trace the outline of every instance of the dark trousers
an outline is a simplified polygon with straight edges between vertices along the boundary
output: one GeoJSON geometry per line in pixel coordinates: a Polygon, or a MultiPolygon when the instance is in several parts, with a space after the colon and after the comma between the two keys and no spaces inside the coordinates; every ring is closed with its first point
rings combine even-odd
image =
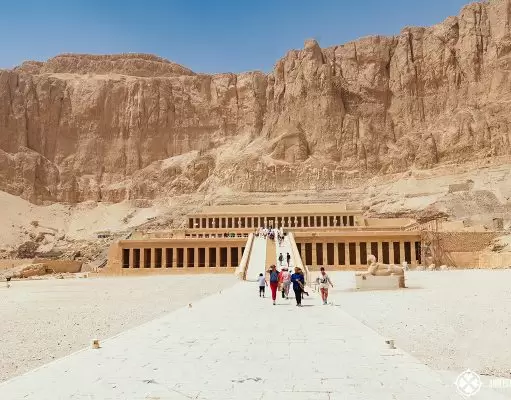
{"type": "Polygon", "coordinates": [[[259,289],[259,294],[260,296],[264,296],[265,292],[265,286],[260,286],[259,289]]]}
{"type": "Polygon", "coordinates": [[[297,305],[301,305],[302,295],[302,289],[300,288],[293,288],[295,295],[297,305]]]}

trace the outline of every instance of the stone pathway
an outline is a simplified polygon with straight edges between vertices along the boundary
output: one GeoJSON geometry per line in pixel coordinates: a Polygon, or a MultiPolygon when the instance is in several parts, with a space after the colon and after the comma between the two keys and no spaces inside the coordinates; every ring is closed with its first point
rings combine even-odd
{"type": "Polygon", "coordinates": [[[267,240],[261,237],[255,237],[254,239],[246,273],[246,279],[250,281],[256,281],[260,273],[265,273],[266,253],[267,240]]]}
{"type": "MultiPolygon", "coordinates": [[[[297,308],[292,301],[279,299],[280,304],[273,307],[269,298],[259,298],[257,283],[241,282],[232,287],[158,319],[102,342],[99,350],[87,349],[51,363],[0,385],[0,399],[12,400],[23,399],[45,400],[68,399],[184,399],[303,400],[307,399],[322,400],[420,400],[440,400],[461,399],[453,384],[444,383],[440,375],[404,352],[387,348],[382,337],[335,306],[321,306],[318,298],[312,296],[304,301],[305,307],[297,308]]],[[[497,392],[473,397],[477,400],[503,399],[497,392]]],[[[146,304],[151,307],[149,295],[146,304]]]]}

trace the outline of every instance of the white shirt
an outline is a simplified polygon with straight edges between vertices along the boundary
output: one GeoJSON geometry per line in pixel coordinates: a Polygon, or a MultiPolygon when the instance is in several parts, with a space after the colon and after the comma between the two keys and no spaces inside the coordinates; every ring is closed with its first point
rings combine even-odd
{"type": "Polygon", "coordinates": [[[325,275],[321,274],[320,275],[317,279],[318,284],[319,282],[319,287],[327,289],[331,283],[329,276],[326,273],[325,275]]]}
{"type": "Polygon", "coordinates": [[[259,276],[257,281],[258,281],[260,287],[262,287],[266,285],[265,281],[265,277],[263,276],[259,276]]]}

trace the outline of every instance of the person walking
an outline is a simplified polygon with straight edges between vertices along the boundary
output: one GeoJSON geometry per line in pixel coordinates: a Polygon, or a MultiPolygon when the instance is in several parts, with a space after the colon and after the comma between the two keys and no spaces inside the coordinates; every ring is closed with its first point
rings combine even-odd
{"type": "Polygon", "coordinates": [[[263,273],[260,273],[258,278],[259,290],[259,296],[264,298],[265,296],[265,287],[269,285],[268,284],[265,278],[263,273]]]}
{"type": "Polygon", "coordinates": [[[317,277],[317,282],[319,285],[320,290],[322,299],[323,301],[323,305],[327,305],[328,296],[329,284],[333,289],[333,285],[329,277],[326,273],[324,267],[320,267],[320,274],[318,278],[317,277]]]}
{"type": "Polygon", "coordinates": [[[280,253],[278,258],[279,262],[279,265],[282,267],[283,262],[284,258],[282,254],[283,253],[280,253]]]}
{"type": "Polygon", "coordinates": [[[295,295],[297,306],[300,307],[303,305],[301,303],[302,299],[302,292],[304,288],[305,283],[304,276],[301,272],[301,269],[298,267],[295,268],[295,273],[291,275],[291,281],[293,285],[293,288],[295,295]]]}
{"type": "Polygon", "coordinates": [[[286,256],[287,263],[288,269],[290,266],[291,256],[288,252],[286,256]]]}
{"type": "Polygon", "coordinates": [[[270,277],[270,287],[272,295],[273,305],[277,304],[276,303],[276,295],[278,287],[279,281],[279,271],[277,270],[275,265],[271,265],[269,272],[268,270],[270,277]]]}
{"type": "Polygon", "coordinates": [[[288,299],[290,285],[291,283],[291,275],[287,267],[284,267],[281,272],[279,278],[279,283],[282,293],[282,298],[284,298],[288,299]]]}

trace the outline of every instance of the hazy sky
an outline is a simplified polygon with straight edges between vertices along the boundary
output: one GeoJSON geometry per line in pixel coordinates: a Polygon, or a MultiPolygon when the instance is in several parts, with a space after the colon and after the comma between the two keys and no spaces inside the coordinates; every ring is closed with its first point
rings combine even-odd
{"type": "Polygon", "coordinates": [[[302,48],[305,38],[315,38],[323,48],[372,34],[396,34],[406,25],[429,25],[440,22],[450,15],[456,15],[464,4],[470,3],[465,0],[221,0],[123,0],[28,0],[22,1],[0,0],[0,68],[10,68],[26,60],[44,60],[63,52],[102,54],[106,53],[135,52],[153,53],[184,65],[197,72],[237,72],[251,70],[269,71],[277,60],[290,49],[302,48]]]}

